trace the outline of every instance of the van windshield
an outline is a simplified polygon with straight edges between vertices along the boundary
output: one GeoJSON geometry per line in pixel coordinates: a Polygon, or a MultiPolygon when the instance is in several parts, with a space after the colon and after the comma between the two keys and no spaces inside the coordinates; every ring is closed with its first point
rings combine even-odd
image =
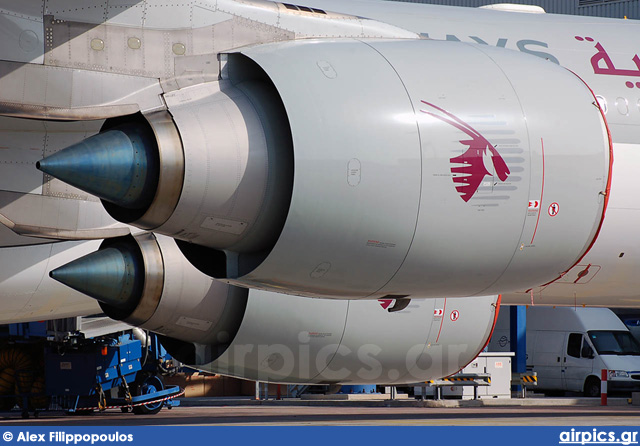
{"type": "Polygon", "coordinates": [[[588,331],[589,338],[593,344],[596,350],[600,354],[631,355],[640,355],[640,344],[632,337],[628,331],[588,331]]]}

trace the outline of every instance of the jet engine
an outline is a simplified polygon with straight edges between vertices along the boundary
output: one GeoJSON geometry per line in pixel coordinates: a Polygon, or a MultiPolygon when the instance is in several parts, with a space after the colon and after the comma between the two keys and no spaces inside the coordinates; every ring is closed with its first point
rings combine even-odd
{"type": "Polygon", "coordinates": [[[201,273],[183,258],[173,239],[148,233],[105,240],[98,250],[51,271],[49,275],[54,279],[97,300],[103,312],[110,317],[181,341],[198,342],[224,349],[233,338],[243,316],[247,298],[247,290],[218,282],[201,273]]]}
{"type": "Polygon", "coordinates": [[[233,284],[302,295],[353,299],[406,296],[421,297],[490,295],[534,286],[557,279],[579,261],[595,241],[604,216],[610,183],[611,145],[604,117],[591,90],[577,76],[549,61],[499,48],[440,41],[379,41],[374,40],[294,41],[250,47],[220,56],[222,79],[164,94],[168,112],[110,120],[100,134],[41,161],[39,168],[101,197],[112,217],[177,239],[181,250],[202,272],[233,284]]]}
{"type": "Polygon", "coordinates": [[[216,281],[200,272],[186,261],[171,238],[144,233],[105,241],[99,250],[51,271],[52,277],[98,300],[103,311],[111,317],[162,334],[162,343],[173,356],[188,364],[217,373],[262,381],[302,383],[410,383],[446,376],[457,371],[471,361],[486,345],[495,324],[500,302],[498,296],[459,298],[437,298],[404,300],[404,305],[388,300],[353,301],[332,299],[311,299],[259,290],[250,290],[216,281]]]}

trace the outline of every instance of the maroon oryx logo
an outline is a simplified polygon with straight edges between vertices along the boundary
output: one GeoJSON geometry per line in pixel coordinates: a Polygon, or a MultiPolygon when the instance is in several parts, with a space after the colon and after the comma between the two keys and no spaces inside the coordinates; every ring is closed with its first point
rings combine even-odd
{"type": "Polygon", "coordinates": [[[510,173],[509,169],[504,160],[492,144],[471,126],[455,116],[441,108],[425,101],[420,101],[440,113],[424,110],[420,111],[453,126],[468,135],[471,139],[458,141],[463,145],[469,147],[464,153],[458,156],[450,158],[453,181],[462,199],[467,202],[474,196],[485,176],[492,175],[485,166],[484,157],[490,154],[492,163],[496,174],[501,181],[505,181],[510,173]]]}

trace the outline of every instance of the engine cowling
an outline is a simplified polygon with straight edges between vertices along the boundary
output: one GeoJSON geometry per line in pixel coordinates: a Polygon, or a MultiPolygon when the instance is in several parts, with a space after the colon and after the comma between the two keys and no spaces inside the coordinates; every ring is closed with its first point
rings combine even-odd
{"type": "Polygon", "coordinates": [[[448,42],[345,42],[302,44],[297,42],[242,51],[270,76],[285,104],[294,137],[295,179],[290,211],[280,238],[265,262],[235,281],[249,286],[284,286],[312,294],[360,297],[387,294],[415,294],[467,296],[525,287],[553,280],[576,263],[592,243],[603,218],[611,158],[606,124],[591,91],[577,76],[547,61],[510,51],[448,42]],[[276,62],[285,57],[287,64],[276,62]]]}
{"type": "Polygon", "coordinates": [[[374,384],[397,384],[422,382],[447,376],[456,372],[472,361],[487,343],[492,332],[499,309],[499,296],[446,299],[441,298],[413,299],[407,308],[396,312],[388,312],[389,301],[341,301],[333,299],[310,299],[250,289],[249,299],[244,319],[235,338],[227,350],[209,365],[198,366],[218,373],[261,381],[322,384],[341,383],[374,384]]]}
{"type": "Polygon", "coordinates": [[[390,301],[352,301],[332,299],[313,299],[237,287],[213,280],[188,263],[170,238],[143,233],[105,241],[99,250],[52,271],[52,277],[98,300],[103,311],[111,317],[162,335],[162,343],[173,356],[185,363],[217,373],[262,381],[306,383],[408,383],[443,377],[456,372],[472,360],[486,344],[494,327],[500,304],[499,296],[417,299],[402,303],[390,301]]]}
{"type": "MultiPolygon", "coordinates": [[[[592,245],[602,222],[608,193],[611,152],[606,123],[592,92],[577,76],[553,63],[512,51],[457,42],[324,40],[287,42],[253,47],[222,56],[222,81],[187,88],[164,95],[184,152],[184,184],[168,218],[129,222],[180,239],[179,246],[188,259],[206,273],[234,284],[306,295],[348,298],[392,296],[473,296],[523,289],[551,281],[572,267],[592,245]]],[[[157,143],[161,158],[167,144],[157,143]]],[[[156,194],[153,202],[162,202],[162,195],[156,194]]]]}

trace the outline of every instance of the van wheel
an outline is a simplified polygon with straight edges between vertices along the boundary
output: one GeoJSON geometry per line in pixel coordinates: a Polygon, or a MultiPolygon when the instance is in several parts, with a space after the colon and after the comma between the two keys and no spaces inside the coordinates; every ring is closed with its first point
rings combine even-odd
{"type": "Polygon", "coordinates": [[[600,379],[592,376],[587,378],[584,387],[584,396],[589,397],[599,397],[601,392],[601,384],[600,379]]]}

